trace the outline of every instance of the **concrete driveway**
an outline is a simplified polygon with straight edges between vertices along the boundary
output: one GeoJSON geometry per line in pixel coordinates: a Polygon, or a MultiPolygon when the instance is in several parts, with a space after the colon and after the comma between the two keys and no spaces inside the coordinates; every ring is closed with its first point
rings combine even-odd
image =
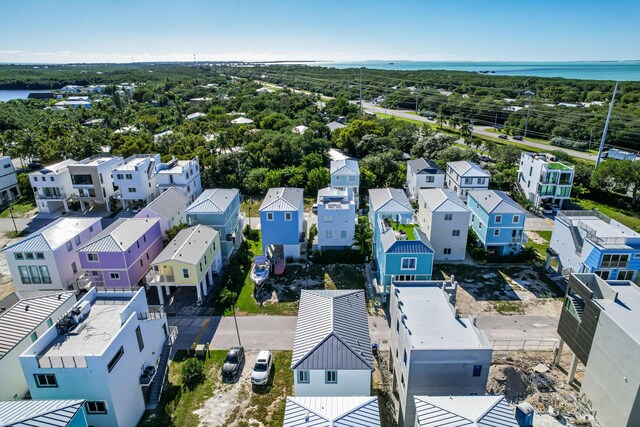
{"type": "Polygon", "coordinates": [[[543,218],[530,214],[528,214],[525,220],[525,231],[551,231],[553,228],[553,221],[550,219],[545,217],[543,218]]]}

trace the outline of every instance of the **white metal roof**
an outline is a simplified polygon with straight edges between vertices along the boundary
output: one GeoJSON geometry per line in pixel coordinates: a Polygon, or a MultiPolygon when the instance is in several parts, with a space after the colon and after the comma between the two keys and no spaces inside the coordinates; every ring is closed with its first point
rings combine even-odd
{"type": "Polygon", "coordinates": [[[426,396],[414,396],[416,408],[416,427],[461,427],[465,426],[476,427],[519,427],[512,411],[503,396],[440,396],[436,397],[426,396]]]}
{"type": "Polygon", "coordinates": [[[188,204],[189,199],[180,191],[174,187],[170,187],[157,197],[142,210],[148,209],[154,212],[163,218],[170,219],[184,207],[188,204]]]}
{"type": "Polygon", "coordinates": [[[16,400],[12,401],[0,401],[0,426],[23,427],[66,427],[73,419],[79,411],[81,411],[85,401],[83,400],[16,400]]]}
{"type": "Polygon", "coordinates": [[[476,164],[472,162],[466,161],[456,161],[447,163],[447,166],[454,170],[459,176],[464,177],[490,177],[490,174],[476,164]]]}
{"type": "MultiPolygon", "coordinates": [[[[435,188],[431,189],[419,189],[420,201],[427,204],[427,205],[432,212],[469,212],[469,210],[465,203],[458,197],[456,193],[449,189],[443,188],[435,188]]],[[[423,204],[420,208],[424,208],[423,204]]]]}
{"type": "Polygon", "coordinates": [[[224,213],[233,201],[240,194],[238,189],[218,189],[207,189],[187,208],[186,213],[224,213]]]}
{"type": "Polygon", "coordinates": [[[253,122],[253,120],[245,117],[239,117],[230,121],[233,124],[252,124],[253,122]]]}
{"type": "Polygon", "coordinates": [[[370,207],[375,212],[400,213],[413,213],[413,209],[404,191],[394,188],[385,188],[381,189],[369,189],[370,207]]]}
{"type": "Polygon", "coordinates": [[[79,218],[75,217],[68,217],[66,218],[61,218],[44,227],[16,243],[5,248],[4,251],[13,252],[40,252],[53,251],[90,227],[100,226],[100,218],[96,217],[79,218]]]}
{"type": "Polygon", "coordinates": [[[332,175],[336,173],[342,173],[360,175],[359,166],[358,161],[353,159],[344,159],[340,160],[335,160],[331,161],[330,168],[330,172],[332,175]]]}
{"type": "Polygon", "coordinates": [[[153,261],[153,265],[172,260],[192,265],[197,265],[211,243],[218,235],[218,231],[210,227],[202,225],[198,225],[180,231],[176,236],[153,261]]]}
{"type": "Polygon", "coordinates": [[[120,252],[129,248],[149,230],[155,225],[159,223],[159,218],[130,218],[128,219],[119,219],[85,244],[77,249],[78,252],[120,252]]]}
{"type": "Polygon", "coordinates": [[[369,427],[377,427],[381,426],[377,397],[365,396],[351,396],[337,397],[287,397],[283,427],[352,427],[356,426],[369,427]]]}
{"type": "MultiPolygon", "coordinates": [[[[507,196],[504,192],[497,190],[473,190],[469,192],[469,197],[476,201],[484,211],[489,214],[494,213],[501,213],[526,214],[526,211],[516,202],[507,196]]],[[[468,200],[468,205],[473,208],[472,202],[468,200]]]]}
{"type": "Polygon", "coordinates": [[[296,211],[302,209],[303,205],[303,189],[299,188],[280,187],[278,188],[270,188],[267,193],[260,208],[260,211],[296,211]]]}

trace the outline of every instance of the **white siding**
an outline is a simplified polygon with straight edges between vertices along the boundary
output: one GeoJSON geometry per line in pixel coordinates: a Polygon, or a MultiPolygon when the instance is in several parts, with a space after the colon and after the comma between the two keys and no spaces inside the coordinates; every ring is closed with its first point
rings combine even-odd
{"type": "Polygon", "coordinates": [[[337,383],[325,383],[325,370],[313,370],[309,371],[309,383],[299,383],[297,371],[294,370],[294,393],[296,397],[321,396],[369,396],[371,393],[371,372],[367,370],[341,370],[337,371],[337,383]]]}

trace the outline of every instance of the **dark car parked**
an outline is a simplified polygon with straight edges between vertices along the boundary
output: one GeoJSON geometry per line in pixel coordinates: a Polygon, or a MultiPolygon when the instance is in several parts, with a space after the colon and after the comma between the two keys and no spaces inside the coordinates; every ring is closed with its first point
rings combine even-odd
{"type": "Polygon", "coordinates": [[[504,134],[500,134],[498,137],[498,138],[506,140],[508,139],[508,136],[504,134]]]}
{"type": "Polygon", "coordinates": [[[523,140],[523,137],[521,135],[517,135],[513,137],[514,140],[521,141],[523,140]]]}
{"type": "Polygon", "coordinates": [[[221,373],[223,378],[228,379],[232,379],[236,377],[241,371],[244,360],[244,348],[240,346],[233,346],[228,352],[221,369],[221,373]]]}

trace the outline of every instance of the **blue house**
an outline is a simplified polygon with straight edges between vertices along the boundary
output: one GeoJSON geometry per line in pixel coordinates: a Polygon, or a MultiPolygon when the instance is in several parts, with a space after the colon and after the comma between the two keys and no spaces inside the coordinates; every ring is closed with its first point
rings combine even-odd
{"type": "Polygon", "coordinates": [[[501,256],[516,255],[520,253],[524,237],[524,227],[527,211],[501,191],[491,190],[469,191],[467,205],[471,212],[471,221],[470,225],[484,248],[488,250],[490,254],[501,256]]]}
{"type": "Polygon", "coordinates": [[[88,423],[86,417],[86,408],[90,407],[89,403],[84,400],[14,400],[10,401],[0,401],[0,425],[5,426],[23,427],[30,426],[43,426],[87,427],[88,423]]]}
{"type": "Polygon", "coordinates": [[[242,224],[240,212],[240,194],[238,189],[207,189],[186,209],[187,222],[191,227],[199,224],[208,226],[215,229],[219,232],[222,252],[222,259],[227,260],[236,248],[238,248],[242,240],[242,224]]]}
{"type": "Polygon", "coordinates": [[[413,221],[414,213],[413,208],[403,190],[392,188],[385,188],[383,189],[369,189],[369,222],[373,228],[374,234],[374,253],[376,244],[379,240],[379,231],[376,226],[379,219],[391,219],[402,224],[408,224],[413,221]]]}
{"type": "Polygon", "coordinates": [[[275,258],[299,258],[301,253],[301,245],[304,244],[306,233],[306,222],[304,216],[304,207],[303,188],[270,188],[260,208],[260,219],[262,235],[262,248],[264,254],[268,254],[275,258]]]}

